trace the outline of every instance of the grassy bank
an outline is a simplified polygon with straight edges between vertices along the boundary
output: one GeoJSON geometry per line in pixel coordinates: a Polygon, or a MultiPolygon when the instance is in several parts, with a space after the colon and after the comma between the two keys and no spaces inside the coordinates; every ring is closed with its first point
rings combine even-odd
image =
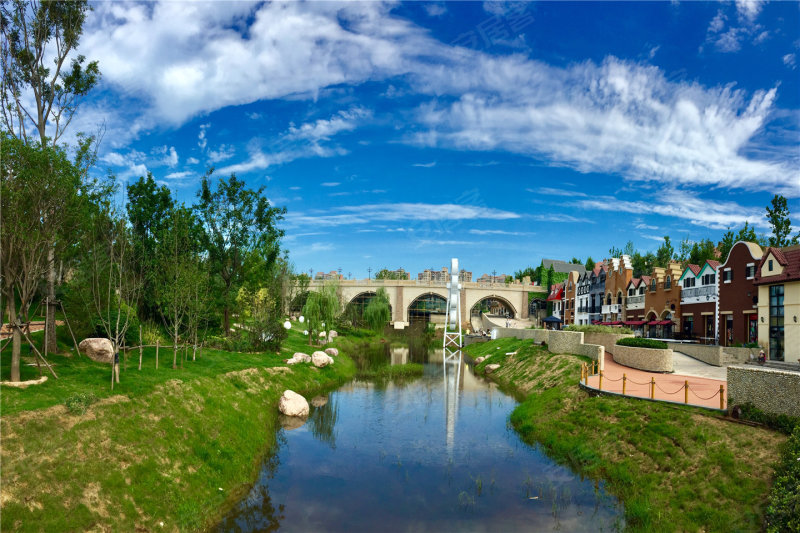
{"type": "Polygon", "coordinates": [[[591,396],[577,387],[582,357],[568,355],[555,355],[529,341],[502,339],[468,347],[467,351],[474,357],[491,354],[489,359],[477,367],[480,373],[487,364],[498,363],[502,366],[490,376],[522,401],[511,416],[512,424],[526,441],[540,444],[551,458],[590,478],[605,481],[605,488],[624,502],[627,529],[634,531],[712,531],[761,530],[775,464],[786,437],[774,431],[724,421],[715,413],[698,409],[610,396],[591,396]]]}
{"type": "Polygon", "coordinates": [[[335,364],[319,370],[309,365],[284,366],[283,360],[295,351],[309,351],[301,335],[292,331],[281,354],[243,354],[204,350],[202,360],[184,362],[183,369],[171,369],[172,353],[161,350],[160,369],[155,369],[155,350],[146,350],[142,372],[132,360],[112,394],[109,385],[109,366],[74,357],[50,356],[61,379],[23,390],[3,388],[0,403],[2,410],[2,513],[0,531],[19,531],[137,530],[192,531],[213,524],[223,510],[248,490],[266,451],[274,444],[277,400],[287,387],[307,396],[342,383],[355,375],[355,365],[346,355],[337,356],[335,364]],[[82,415],[79,409],[68,410],[64,403],[79,396],[98,398],[82,415]]]}

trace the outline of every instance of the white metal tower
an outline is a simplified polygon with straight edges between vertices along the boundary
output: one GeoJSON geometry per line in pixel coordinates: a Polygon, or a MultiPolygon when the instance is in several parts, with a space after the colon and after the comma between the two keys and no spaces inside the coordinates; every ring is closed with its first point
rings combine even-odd
{"type": "Polygon", "coordinates": [[[448,297],[444,328],[443,349],[444,347],[444,363],[449,359],[461,356],[460,352],[462,345],[461,300],[460,299],[461,285],[458,280],[459,276],[458,262],[458,258],[452,258],[451,263],[450,280],[447,284],[448,292],[448,297]]]}

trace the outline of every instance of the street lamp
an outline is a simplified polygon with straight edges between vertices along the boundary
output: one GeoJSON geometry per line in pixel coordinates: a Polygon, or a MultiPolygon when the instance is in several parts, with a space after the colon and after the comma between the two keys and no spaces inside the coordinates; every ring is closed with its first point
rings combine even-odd
{"type": "Polygon", "coordinates": [[[368,280],[371,280],[371,274],[372,268],[370,267],[368,267],[368,280]]]}

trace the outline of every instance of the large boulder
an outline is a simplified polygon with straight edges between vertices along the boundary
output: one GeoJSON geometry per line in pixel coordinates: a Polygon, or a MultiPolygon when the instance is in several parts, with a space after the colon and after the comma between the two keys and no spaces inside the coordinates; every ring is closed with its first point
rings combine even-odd
{"type": "Polygon", "coordinates": [[[333,358],[324,352],[320,351],[315,351],[312,355],[312,362],[315,367],[321,368],[329,365],[334,363],[333,358]]]}
{"type": "Polygon", "coordinates": [[[102,363],[109,363],[113,360],[114,350],[113,344],[109,339],[103,338],[87,338],[80,342],[79,346],[79,350],[93,360],[102,363]]]}
{"type": "Polygon", "coordinates": [[[296,352],[292,358],[286,360],[285,362],[290,365],[301,363],[311,362],[311,356],[304,353],[296,352]]]}
{"type": "Polygon", "coordinates": [[[339,353],[338,349],[334,348],[328,348],[324,350],[325,353],[331,356],[337,356],[340,354],[339,353]]]}
{"type": "Polygon", "coordinates": [[[335,338],[339,336],[338,332],[334,330],[331,330],[329,333],[329,338],[335,338]]]}
{"type": "Polygon", "coordinates": [[[492,373],[496,370],[500,368],[500,364],[490,364],[485,366],[485,372],[488,374],[492,373]]]}
{"type": "Polygon", "coordinates": [[[482,356],[475,359],[475,363],[478,364],[482,363],[486,358],[482,356]]]}
{"type": "Polygon", "coordinates": [[[306,399],[302,395],[290,390],[286,390],[281,397],[279,404],[279,409],[281,413],[287,416],[302,417],[307,417],[309,413],[309,405],[306,399]]]}

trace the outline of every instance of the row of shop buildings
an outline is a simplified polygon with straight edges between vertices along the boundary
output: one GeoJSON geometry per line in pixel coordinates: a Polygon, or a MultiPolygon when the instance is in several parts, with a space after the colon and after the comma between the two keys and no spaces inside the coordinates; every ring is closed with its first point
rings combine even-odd
{"type": "Polygon", "coordinates": [[[734,245],[723,264],[711,259],[701,265],[672,263],[665,268],[655,267],[650,275],[634,277],[630,259],[625,255],[598,263],[591,272],[570,272],[567,280],[552,287],[547,300],[553,304],[553,314],[566,324],[597,324],[629,327],[639,336],[685,340],[728,346],[756,343],[767,351],[770,359],[795,361],[800,355],[800,246],[763,248],[754,243],[741,241],[734,245]]]}

